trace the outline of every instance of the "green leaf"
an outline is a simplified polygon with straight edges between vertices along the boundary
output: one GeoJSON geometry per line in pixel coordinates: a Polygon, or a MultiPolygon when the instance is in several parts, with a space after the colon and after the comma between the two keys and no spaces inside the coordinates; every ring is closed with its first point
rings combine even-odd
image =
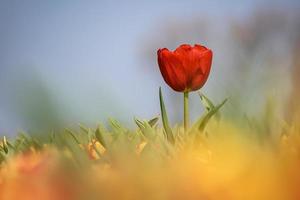
{"type": "Polygon", "coordinates": [[[225,99],[222,103],[210,110],[204,117],[201,121],[198,127],[199,132],[200,131],[203,131],[207,124],[211,118],[211,117],[215,115],[222,106],[226,103],[227,99],[225,99]]]}
{"type": "Polygon", "coordinates": [[[200,117],[196,122],[197,123],[194,123],[189,132],[189,134],[191,134],[195,132],[196,130],[203,131],[207,124],[211,118],[213,116],[217,113],[222,106],[226,103],[227,99],[225,99],[222,103],[210,110],[200,117]]]}
{"type": "Polygon", "coordinates": [[[170,128],[168,119],[166,109],[164,103],[163,97],[162,95],[161,86],[159,89],[159,94],[160,104],[162,120],[163,125],[167,139],[170,143],[174,144],[175,142],[175,141],[171,128],[170,128]]]}
{"type": "Polygon", "coordinates": [[[9,142],[7,140],[7,146],[15,151],[16,150],[14,146],[9,142]]]}
{"type": "Polygon", "coordinates": [[[144,127],[144,125],[142,121],[136,118],[134,118],[134,120],[137,126],[141,129],[145,128],[144,127]]]}
{"type": "Polygon", "coordinates": [[[100,143],[103,147],[107,148],[106,143],[104,139],[103,135],[100,129],[100,127],[98,127],[95,132],[95,136],[96,138],[100,143]]]}
{"type": "Polygon", "coordinates": [[[3,147],[2,147],[5,153],[8,154],[8,149],[6,137],[4,135],[3,140],[3,147]]]}
{"type": "Polygon", "coordinates": [[[89,134],[89,131],[90,129],[86,127],[82,124],[79,124],[79,127],[84,133],[89,134]]]}
{"type": "Polygon", "coordinates": [[[79,140],[77,138],[73,133],[72,131],[66,128],[65,131],[74,139],[77,144],[80,144],[79,140]]]}
{"type": "MultiPolygon", "coordinates": [[[[199,94],[201,102],[206,109],[208,111],[209,111],[215,108],[215,106],[211,100],[206,96],[203,93],[199,92],[198,94],[199,94]]],[[[221,116],[219,112],[216,112],[214,115],[214,117],[218,120],[220,120],[221,116]]]]}
{"type": "Polygon", "coordinates": [[[142,121],[140,120],[135,118],[135,120],[134,118],[135,122],[140,129],[144,137],[145,137],[152,140],[154,139],[156,135],[154,130],[150,124],[148,124],[150,123],[146,121],[142,121]]]}
{"type": "Polygon", "coordinates": [[[160,118],[156,117],[151,119],[148,121],[148,122],[151,127],[155,126],[159,119],[160,118]]]}
{"type": "Polygon", "coordinates": [[[23,132],[20,132],[19,137],[21,140],[21,144],[26,148],[30,148],[31,144],[30,138],[23,132]]]}
{"type": "Polygon", "coordinates": [[[215,107],[211,100],[204,95],[204,94],[200,92],[197,94],[199,94],[201,102],[206,109],[208,111],[209,111],[215,107]]]}
{"type": "Polygon", "coordinates": [[[119,121],[111,118],[109,118],[109,122],[111,126],[114,130],[116,133],[126,133],[127,131],[127,129],[122,126],[119,121]]]}

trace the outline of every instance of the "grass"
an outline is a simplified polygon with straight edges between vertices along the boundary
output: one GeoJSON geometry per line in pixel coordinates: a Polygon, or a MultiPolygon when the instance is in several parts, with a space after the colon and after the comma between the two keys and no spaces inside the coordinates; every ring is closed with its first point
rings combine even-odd
{"type": "Polygon", "coordinates": [[[288,124],[274,118],[269,109],[259,118],[245,119],[243,125],[238,124],[233,120],[222,118],[221,108],[226,105],[227,99],[216,105],[203,94],[199,94],[201,102],[206,109],[205,113],[186,131],[181,125],[171,126],[168,121],[167,112],[160,89],[161,118],[157,117],[147,120],[135,119],[136,129],[132,130],[125,127],[115,119],[110,119],[108,128],[102,125],[90,128],[81,124],[76,130],[66,129],[59,133],[52,133],[40,136],[32,136],[21,132],[16,138],[9,140],[3,136],[0,145],[0,199],[151,199],[181,199],[264,200],[268,199],[277,200],[296,200],[300,198],[298,187],[300,183],[300,127],[297,121],[288,124]],[[163,122],[161,127],[159,121],[163,122]]]}

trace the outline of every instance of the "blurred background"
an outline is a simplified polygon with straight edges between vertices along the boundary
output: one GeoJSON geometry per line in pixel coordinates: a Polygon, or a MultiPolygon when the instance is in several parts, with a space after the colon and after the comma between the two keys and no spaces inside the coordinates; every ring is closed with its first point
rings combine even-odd
{"type": "MultiPolygon", "coordinates": [[[[300,1],[254,0],[208,1],[157,1],[122,1],[110,0],[88,1],[46,1],[30,0],[24,1],[0,0],[0,135],[15,135],[18,130],[31,131],[50,131],[57,128],[71,126],[81,123],[93,125],[99,122],[106,122],[109,117],[115,118],[130,127],[134,127],[133,118],[135,117],[147,119],[159,115],[158,87],[162,86],[168,112],[172,123],[181,123],[182,115],[182,95],[171,90],[164,82],[158,68],[156,51],[160,48],[166,47],[173,50],[182,43],[200,43],[212,49],[214,53],[213,66],[208,82],[201,90],[217,104],[227,97],[231,98],[224,111],[237,118],[245,114],[254,116],[265,108],[266,100],[271,98],[277,109],[278,114],[288,120],[289,112],[294,110],[300,98],[300,1]]],[[[195,119],[203,111],[196,92],[191,95],[191,118],[195,119]]]]}

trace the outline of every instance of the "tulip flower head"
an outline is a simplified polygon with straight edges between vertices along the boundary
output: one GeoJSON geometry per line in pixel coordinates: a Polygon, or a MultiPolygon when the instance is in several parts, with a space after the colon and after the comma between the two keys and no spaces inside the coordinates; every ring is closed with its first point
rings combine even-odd
{"type": "Polygon", "coordinates": [[[183,44],[174,51],[170,51],[166,48],[160,49],[157,51],[158,59],[158,64],[162,75],[166,83],[175,91],[184,93],[184,127],[187,131],[189,121],[188,106],[188,96],[190,91],[195,91],[199,89],[204,85],[208,78],[210,72],[212,61],[212,56],[213,54],[211,50],[201,45],[195,44],[193,47],[187,44],[183,44]]]}
{"type": "Polygon", "coordinates": [[[158,58],[158,62],[161,73],[166,83],[174,90],[180,92],[185,92],[194,91],[200,89],[204,85],[208,78],[210,72],[212,61],[212,56],[213,54],[211,50],[201,45],[196,44],[193,47],[187,44],[183,44],[177,48],[174,52],[170,51],[166,48],[160,49],[157,52],[158,58]]]}

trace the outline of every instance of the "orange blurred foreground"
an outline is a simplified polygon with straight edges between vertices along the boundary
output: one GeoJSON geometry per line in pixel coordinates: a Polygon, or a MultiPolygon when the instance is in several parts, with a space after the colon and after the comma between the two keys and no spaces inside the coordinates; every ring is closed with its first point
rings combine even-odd
{"type": "MultiPolygon", "coordinates": [[[[100,163],[102,158],[96,157],[89,147],[85,149],[89,152],[89,159],[95,159],[91,165],[74,165],[74,159],[69,151],[59,151],[55,148],[45,147],[42,152],[30,151],[13,157],[1,166],[0,177],[0,200],[20,199],[27,200],[80,199],[186,199],[229,200],[300,200],[300,194],[299,188],[300,182],[300,137],[298,132],[290,132],[288,136],[283,136],[275,145],[267,144],[263,145],[253,142],[250,137],[241,136],[241,131],[228,122],[215,126],[210,127],[210,131],[217,133],[207,139],[203,137],[195,147],[178,149],[176,154],[165,160],[156,159],[155,154],[148,154],[140,157],[137,150],[135,156],[122,154],[113,156],[109,163],[100,163]]],[[[143,145],[136,148],[143,148],[143,145]]]]}

